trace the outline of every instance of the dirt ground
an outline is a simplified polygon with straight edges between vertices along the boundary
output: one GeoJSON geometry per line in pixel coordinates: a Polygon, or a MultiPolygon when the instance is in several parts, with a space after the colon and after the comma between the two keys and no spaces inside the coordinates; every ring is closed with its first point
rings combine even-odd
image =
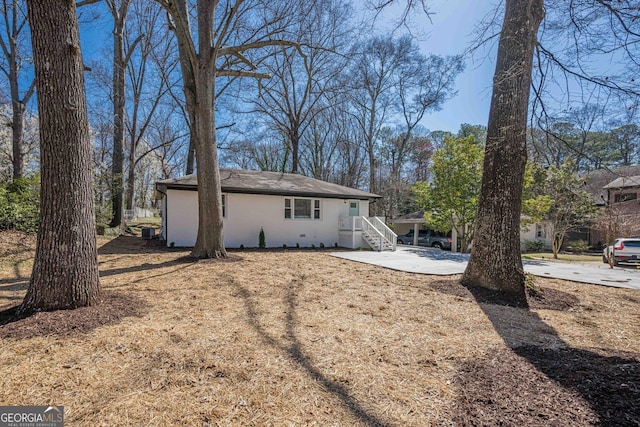
{"type": "Polygon", "coordinates": [[[102,305],[68,312],[43,313],[17,320],[11,308],[20,303],[28,285],[35,239],[18,233],[0,232],[0,405],[64,405],[67,426],[183,425],[202,426],[256,425],[378,426],[520,425],[527,426],[640,426],[640,292],[557,280],[535,279],[542,292],[530,300],[532,309],[505,307],[459,285],[456,276],[445,278],[398,272],[331,257],[328,251],[238,251],[223,261],[196,261],[186,251],[164,249],[135,237],[101,238],[99,260],[104,297],[102,305]]]}

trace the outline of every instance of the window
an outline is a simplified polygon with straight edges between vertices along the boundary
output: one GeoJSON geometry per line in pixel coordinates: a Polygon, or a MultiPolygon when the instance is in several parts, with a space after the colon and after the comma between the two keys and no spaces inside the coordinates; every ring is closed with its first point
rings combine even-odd
{"type": "Polygon", "coordinates": [[[316,200],[318,199],[314,200],[314,219],[320,219],[320,200],[316,200]]]}
{"type": "Polygon", "coordinates": [[[222,214],[223,218],[226,218],[226,194],[222,194],[222,214]]]}
{"type": "Polygon", "coordinates": [[[294,199],[294,218],[299,219],[297,218],[304,219],[311,219],[311,199],[294,199]]]}
{"type": "Polygon", "coordinates": [[[285,219],[290,219],[292,218],[291,211],[291,199],[285,199],[285,204],[284,215],[285,219]]]}
{"type": "Polygon", "coordinates": [[[536,224],[536,238],[546,238],[546,233],[544,228],[542,224],[536,224]]]}
{"type": "Polygon", "coordinates": [[[317,220],[321,219],[321,204],[319,199],[294,199],[284,198],[284,219],[312,219],[317,220]]]}
{"type": "Polygon", "coordinates": [[[618,193],[620,194],[615,194],[614,201],[614,203],[619,203],[634,200],[638,199],[637,198],[637,193],[618,193]]]}

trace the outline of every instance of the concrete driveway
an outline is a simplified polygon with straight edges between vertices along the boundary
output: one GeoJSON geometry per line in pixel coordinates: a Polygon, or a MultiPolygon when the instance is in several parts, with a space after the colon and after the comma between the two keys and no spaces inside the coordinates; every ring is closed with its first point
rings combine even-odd
{"type": "MultiPolygon", "coordinates": [[[[468,254],[453,253],[437,249],[407,246],[398,246],[396,252],[382,252],[364,251],[342,252],[331,253],[332,256],[365,263],[377,265],[396,270],[416,273],[436,275],[448,275],[461,274],[465,270],[469,256],[468,254]]],[[[620,267],[611,270],[606,264],[596,266],[574,263],[523,260],[524,270],[537,276],[569,280],[578,282],[625,288],[640,289],[640,269],[620,267]]]]}

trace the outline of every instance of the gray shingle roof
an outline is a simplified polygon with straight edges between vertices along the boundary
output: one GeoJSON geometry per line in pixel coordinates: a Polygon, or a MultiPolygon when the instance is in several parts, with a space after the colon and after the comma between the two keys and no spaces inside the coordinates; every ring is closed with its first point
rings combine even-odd
{"type": "Polygon", "coordinates": [[[621,177],[616,179],[603,187],[606,189],[613,188],[615,189],[620,188],[636,187],[640,186],[640,176],[631,176],[627,177],[621,177]]]}
{"type": "MultiPolygon", "coordinates": [[[[221,190],[227,193],[261,194],[274,195],[288,195],[292,196],[366,200],[380,198],[378,195],[296,174],[220,168],[221,190]]],[[[197,190],[197,180],[196,173],[178,178],[159,181],[155,185],[159,190],[168,189],[197,190]]]]}

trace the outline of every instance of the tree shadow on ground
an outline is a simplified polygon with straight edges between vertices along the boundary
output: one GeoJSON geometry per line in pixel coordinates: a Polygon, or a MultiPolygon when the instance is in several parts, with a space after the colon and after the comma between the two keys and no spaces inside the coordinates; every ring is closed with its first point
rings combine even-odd
{"type": "Polygon", "coordinates": [[[188,251],[190,248],[169,248],[163,243],[165,242],[158,239],[143,239],[139,236],[125,235],[124,234],[110,240],[98,248],[99,255],[130,254],[155,253],[166,252],[181,252],[188,251]]]}
{"type": "Polygon", "coordinates": [[[458,375],[458,384],[461,394],[454,420],[463,425],[599,425],[640,426],[640,354],[607,349],[585,349],[573,348],[559,336],[556,330],[544,322],[537,313],[527,309],[510,307],[501,300],[499,294],[480,288],[468,288],[472,295],[508,348],[495,348],[488,351],[485,357],[472,360],[462,365],[458,375]]]}
{"type": "Polygon", "coordinates": [[[314,380],[318,382],[325,390],[335,396],[350,413],[365,425],[372,426],[384,426],[389,425],[369,411],[350,394],[349,390],[339,383],[330,379],[317,368],[304,353],[302,346],[296,334],[296,327],[298,323],[296,317],[297,295],[303,285],[304,276],[293,280],[287,288],[286,303],[286,335],[279,340],[268,333],[259,321],[258,308],[248,289],[234,281],[232,285],[236,290],[236,296],[241,297],[245,306],[248,322],[264,343],[284,354],[314,380]]]}
{"type": "Polygon", "coordinates": [[[28,278],[19,277],[17,278],[0,279],[0,292],[5,291],[19,291],[26,290],[28,286],[29,282],[28,278]]]}
{"type": "Polygon", "coordinates": [[[138,265],[134,265],[126,267],[120,267],[108,269],[100,269],[100,276],[101,278],[115,275],[133,273],[131,272],[139,272],[155,270],[168,267],[177,266],[182,266],[177,269],[153,276],[147,276],[140,279],[138,281],[160,276],[172,273],[178,270],[186,268],[200,261],[196,258],[185,256],[158,263],[143,263],[138,265]]]}
{"type": "Polygon", "coordinates": [[[456,262],[460,263],[467,262],[469,258],[469,254],[448,251],[434,248],[409,246],[410,247],[403,247],[401,251],[410,253],[419,256],[423,258],[427,258],[431,260],[440,261],[449,261],[456,262]]]}

